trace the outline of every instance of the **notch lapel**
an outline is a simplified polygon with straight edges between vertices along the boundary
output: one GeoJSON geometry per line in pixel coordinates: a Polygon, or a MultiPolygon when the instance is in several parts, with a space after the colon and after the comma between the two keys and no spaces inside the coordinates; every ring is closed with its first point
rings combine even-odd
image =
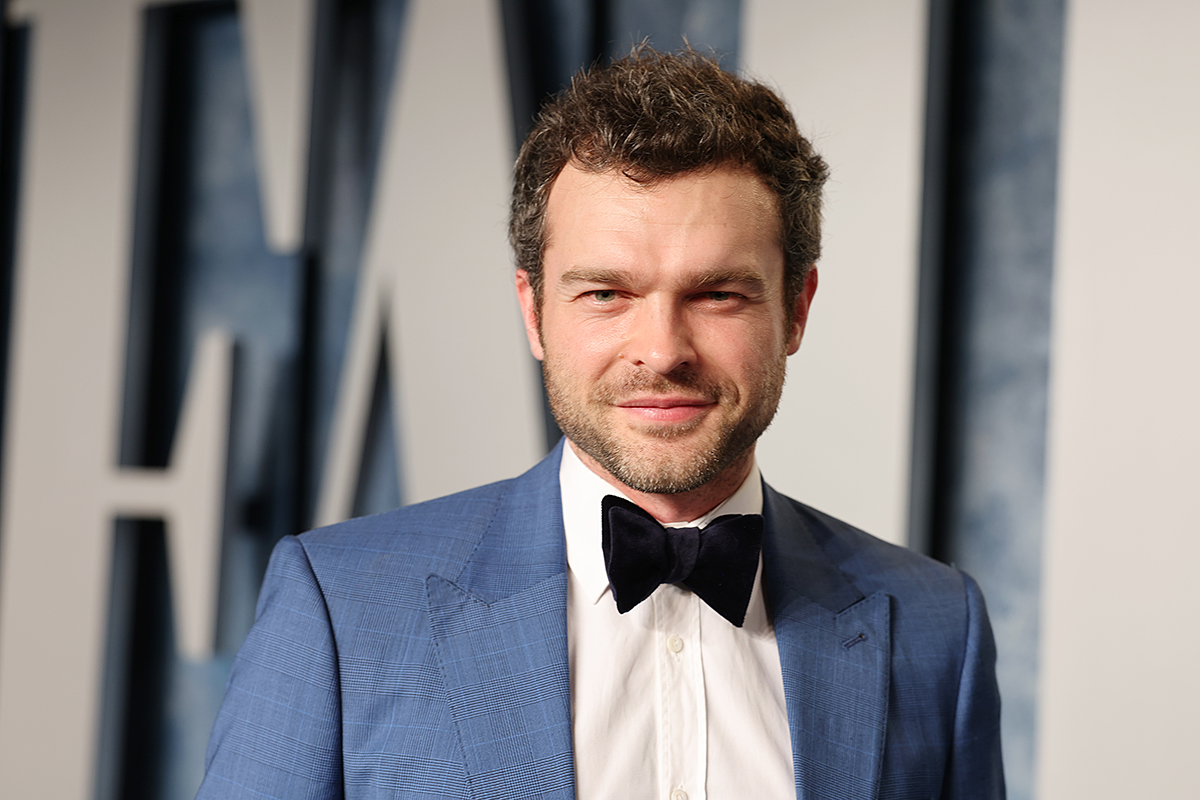
{"type": "Polygon", "coordinates": [[[533,798],[574,798],[574,785],[566,615],[566,559],[558,479],[559,449],[515,482],[499,499],[496,514],[460,574],[453,580],[435,574],[425,582],[431,632],[448,695],[450,710],[461,741],[469,780],[476,797],[533,798]]]}
{"type": "Polygon", "coordinates": [[[890,598],[881,592],[864,597],[837,567],[835,560],[822,546],[829,536],[814,516],[802,515],[792,502],[764,486],[766,533],[764,548],[764,592],[772,614],[779,648],[791,735],[797,791],[799,800],[872,800],[878,796],[886,732],[890,667],[890,598]]]}

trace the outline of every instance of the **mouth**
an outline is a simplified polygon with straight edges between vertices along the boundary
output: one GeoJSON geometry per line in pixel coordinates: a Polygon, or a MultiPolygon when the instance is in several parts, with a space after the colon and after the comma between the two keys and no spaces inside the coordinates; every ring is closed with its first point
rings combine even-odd
{"type": "Polygon", "coordinates": [[[634,419],[662,424],[688,422],[697,419],[717,406],[715,400],[678,395],[650,396],[626,399],[614,404],[634,419]]]}

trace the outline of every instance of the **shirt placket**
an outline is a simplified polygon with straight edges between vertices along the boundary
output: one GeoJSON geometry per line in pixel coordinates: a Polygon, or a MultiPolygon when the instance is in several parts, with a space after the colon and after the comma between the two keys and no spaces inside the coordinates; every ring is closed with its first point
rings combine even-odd
{"type": "Polygon", "coordinates": [[[652,597],[654,610],[659,697],[658,712],[659,797],[665,800],[704,800],[707,756],[705,695],[700,635],[700,601],[693,593],[675,586],[663,586],[652,597]]]}

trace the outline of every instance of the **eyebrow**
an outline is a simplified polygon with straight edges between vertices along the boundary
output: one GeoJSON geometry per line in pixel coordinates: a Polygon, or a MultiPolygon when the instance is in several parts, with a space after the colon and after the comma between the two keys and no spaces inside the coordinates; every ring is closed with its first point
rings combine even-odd
{"type": "MultiPolygon", "coordinates": [[[[730,268],[721,268],[702,272],[689,282],[693,287],[704,288],[722,285],[736,284],[758,291],[766,291],[767,287],[766,281],[758,272],[746,269],[730,268]]],[[[631,271],[605,268],[574,267],[565,271],[560,279],[562,285],[577,285],[583,283],[614,284],[629,284],[633,279],[631,271]]]]}
{"type": "Polygon", "coordinates": [[[699,274],[694,284],[699,287],[709,287],[721,285],[735,284],[759,291],[767,290],[767,284],[762,275],[755,271],[735,268],[717,269],[699,274]]]}
{"type": "Polygon", "coordinates": [[[560,283],[566,285],[573,285],[583,283],[599,283],[606,284],[627,282],[629,278],[629,272],[620,270],[600,268],[575,267],[565,271],[560,279],[560,283]]]}

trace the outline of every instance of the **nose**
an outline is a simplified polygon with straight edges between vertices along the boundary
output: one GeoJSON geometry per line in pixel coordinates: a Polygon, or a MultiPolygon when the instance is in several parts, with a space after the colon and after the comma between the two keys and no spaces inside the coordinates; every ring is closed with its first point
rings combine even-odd
{"type": "Polygon", "coordinates": [[[647,298],[642,301],[634,316],[622,356],[633,365],[645,367],[660,375],[668,375],[684,365],[695,363],[696,353],[693,343],[693,338],[684,313],[672,304],[647,298]]]}

